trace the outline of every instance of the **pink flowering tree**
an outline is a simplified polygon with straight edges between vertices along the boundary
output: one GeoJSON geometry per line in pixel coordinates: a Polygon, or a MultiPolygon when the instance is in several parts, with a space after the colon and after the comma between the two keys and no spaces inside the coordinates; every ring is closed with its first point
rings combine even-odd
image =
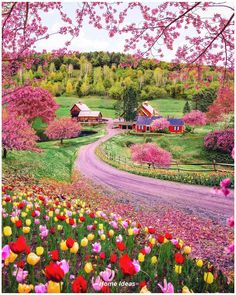
{"type": "Polygon", "coordinates": [[[15,114],[7,113],[9,112],[5,111],[3,112],[2,125],[2,136],[3,154],[3,158],[6,158],[7,154],[7,151],[12,150],[36,150],[36,141],[38,138],[35,133],[35,132],[24,117],[16,117],[15,114]]]}
{"type": "Polygon", "coordinates": [[[165,118],[159,118],[155,120],[154,120],[151,125],[150,128],[151,126],[151,130],[156,131],[162,131],[169,128],[170,124],[168,120],[165,118]]]}
{"type": "Polygon", "coordinates": [[[234,109],[234,88],[228,84],[225,85],[219,89],[216,100],[213,103],[209,108],[207,113],[206,114],[208,122],[213,123],[219,122],[224,120],[224,116],[227,114],[232,113],[233,115],[234,109]]]}
{"type": "Polygon", "coordinates": [[[144,144],[135,144],[131,146],[131,153],[132,159],[133,161],[141,164],[146,163],[150,164],[155,165],[161,168],[166,168],[170,167],[172,159],[172,157],[171,153],[170,153],[154,144],[155,143],[146,143],[144,144]]]}
{"type": "Polygon", "coordinates": [[[30,123],[34,119],[39,117],[46,123],[52,121],[55,117],[55,112],[59,107],[50,93],[46,90],[36,87],[35,88],[30,86],[26,86],[22,87],[18,87],[14,89],[14,91],[9,90],[7,95],[4,97],[4,101],[8,106],[9,112],[14,113],[18,116],[24,116],[30,123]]]}
{"type": "Polygon", "coordinates": [[[81,130],[81,128],[80,124],[76,121],[70,118],[63,117],[63,118],[50,122],[45,132],[45,133],[49,139],[50,139],[60,140],[62,145],[63,143],[63,139],[76,137],[80,134],[81,130]]]}
{"type": "Polygon", "coordinates": [[[196,126],[201,126],[206,125],[206,115],[202,112],[198,110],[194,110],[189,113],[186,114],[183,118],[184,123],[193,127],[194,128],[196,126]]]}

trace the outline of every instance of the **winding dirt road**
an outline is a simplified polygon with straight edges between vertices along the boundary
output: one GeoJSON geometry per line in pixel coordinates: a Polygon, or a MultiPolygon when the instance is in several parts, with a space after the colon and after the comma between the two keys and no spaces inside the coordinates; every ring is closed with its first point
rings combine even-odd
{"type": "Polygon", "coordinates": [[[135,204],[141,204],[145,203],[149,206],[154,206],[157,204],[165,204],[171,207],[182,210],[188,213],[193,213],[199,216],[209,218],[217,222],[225,224],[225,218],[232,215],[234,206],[233,195],[228,198],[217,196],[211,194],[211,188],[202,186],[184,184],[180,183],[161,180],[151,178],[132,174],[124,171],[121,171],[101,161],[95,154],[96,147],[102,142],[121,132],[120,130],[112,129],[112,120],[109,118],[107,126],[107,134],[97,141],[85,146],[81,149],[76,162],[75,168],[79,170],[83,175],[98,184],[105,186],[111,190],[118,190],[131,195],[135,204]]]}

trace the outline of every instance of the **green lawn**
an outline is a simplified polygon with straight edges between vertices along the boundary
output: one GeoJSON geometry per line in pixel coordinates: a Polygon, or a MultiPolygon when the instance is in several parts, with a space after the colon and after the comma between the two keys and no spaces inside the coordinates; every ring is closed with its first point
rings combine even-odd
{"type": "Polygon", "coordinates": [[[70,110],[74,104],[80,101],[86,104],[92,110],[97,111],[101,111],[103,117],[110,117],[115,118],[115,111],[113,106],[115,102],[115,100],[104,97],[93,96],[81,97],[83,98],[75,97],[66,97],[62,96],[56,98],[56,102],[60,105],[60,108],[56,111],[58,117],[62,117],[66,116],[66,117],[70,116],[70,110]]]}
{"type": "Polygon", "coordinates": [[[176,135],[168,134],[158,134],[152,133],[149,135],[148,133],[140,135],[135,135],[127,133],[116,136],[105,142],[103,146],[106,152],[115,155],[118,157],[122,158],[126,157],[125,161],[131,163],[130,145],[138,143],[144,143],[151,140],[151,142],[155,143],[162,148],[168,151],[172,154],[174,160],[176,160],[181,163],[185,166],[189,169],[196,169],[196,166],[187,166],[183,164],[190,163],[208,163],[215,159],[218,162],[232,162],[229,156],[218,152],[206,151],[203,144],[204,142],[204,136],[208,131],[205,129],[201,128],[199,133],[197,129],[195,134],[176,135]]]}
{"type": "Polygon", "coordinates": [[[150,100],[149,103],[158,111],[161,116],[166,117],[169,115],[169,116],[178,118],[182,118],[183,114],[183,108],[186,101],[184,100],[180,100],[171,98],[169,99],[162,99],[150,100]]]}
{"type": "Polygon", "coordinates": [[[59,141],[51,141],[38,143],[38,147],[43,151],[39,153],[27,151],[12,151],[8,153],[7,158],[3,160],[3,171],[8,171],[12,173],[20,173],[24,175],[31,175],[37,178],[44,178],[53,179],[59,181],[64,181],[69,182],[71,179],[74,163],[78,151],[80,147],[94,141],[98,139],[105,134],[105,130],[104,126],[95,127],[89,127],[98,133],[96,133],[91,135],[78,137],[78,138],[64,140],[63,146],[59,141]]]}

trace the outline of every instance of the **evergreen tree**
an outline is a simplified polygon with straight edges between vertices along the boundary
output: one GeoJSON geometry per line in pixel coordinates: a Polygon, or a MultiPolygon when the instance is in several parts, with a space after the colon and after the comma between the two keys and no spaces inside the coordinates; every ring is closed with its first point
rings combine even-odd
{"type": "Polygon", "coordinates": [[[210,105],[212,105],[212,104],[216,98],[216,93],[215,89],[210,88],[208,89],[204,89],[197,93],[193,95],[194,109],[198,110],[202,112],[207,112],[210,105]]]}
{"type": "Polygon", "coordinates": [[[80,97],[84,94],[81,92],[81,87],[83,83],[82,80],[79,80],[76,86],[76,92],[79,97],[80,97]]]}
{"type": "Polygon", "coordinates": [[[127,89],[124,90],[123,101],[124,120],[129,121],[135,120],[134,119],[136,115],[138,104],[137,99],[138,93],[136,89],[131,85],[125,88],[127,89]]]}
{"type": "Polygon", "coordinates": [[[73,86],[70,80],[68,80],[66,86],[66,92],[69,96],[70,95],[73,93],[73,86]]]}
{"type": "Polygon", "coordinates": [[[188,101],[186,101],[186,102],[183,109],[183,114],[189,113],[191,111],[190,106],[188,101]]]}

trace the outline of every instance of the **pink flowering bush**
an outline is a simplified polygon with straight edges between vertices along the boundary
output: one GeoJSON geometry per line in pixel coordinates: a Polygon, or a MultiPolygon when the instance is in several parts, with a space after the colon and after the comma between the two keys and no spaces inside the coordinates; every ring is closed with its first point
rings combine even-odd
{"type": "Polygon", "coordinates": [[[71,138],[76,137],[80,134],[81,130],[81,127],[79,123],[69,118],[63,117],[63,118],[53,121],[49,124],[45,132],[49,139],[60,139],[61,141],[61,143],[63,143],[63,139],[67,138],[71,138]]]}
{"type": "Polygon", "coordinates": [[[134,162],[143,163],[149,163],[157,166],[162,168],[166,168],[170,167],[172,159],[172,157],[171,153],[170,153],[154,144],[155,143],[147,143],[143,144],[136,144],[131,146],[131,151],[132,159],[134,162]]]}
{"type": "Polygon", "coordinates": [[[202,112],[198,110],[194,110],[189,113],[187,113],[183,118],[183,122],[184,120],[185,124],[195,127],[196,126],[201,126],[206,125],[206,115],[202,112]]]}
{"type": "Polygon", "coordinates": [[[210,133],[206,136],[204,138],[204,145],[207,150],[211,150],[218,151],[230,154],[232,153],[234,145],[234,129],[232,128],[227,128],[229,129],[215,131],[210,133]]]}
{"type": "Polygon", "coordinates": [[[151,126],[151,130],[155,131],[159,131],[163,130],[168,129],[168,128],[170,125],[169,121],[165,118],[161,118],[154,120],[151,125],[150,128],[151,126]]]}

